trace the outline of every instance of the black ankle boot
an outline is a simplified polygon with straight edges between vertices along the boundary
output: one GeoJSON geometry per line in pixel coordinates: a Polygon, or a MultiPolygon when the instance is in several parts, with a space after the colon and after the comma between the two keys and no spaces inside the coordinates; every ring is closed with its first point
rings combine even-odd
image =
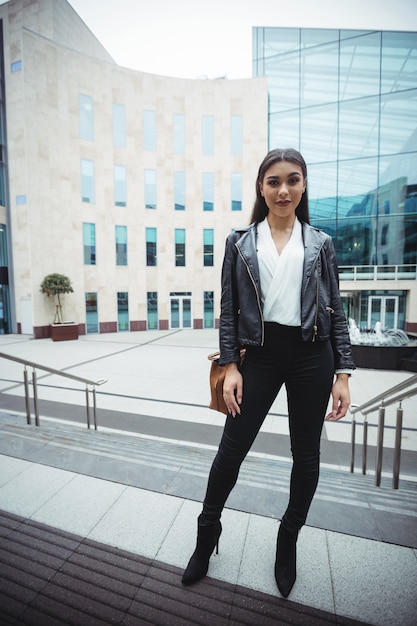
{"type": "Polygon", "coordinates": [[[276,551],[275,574],[275,578],[281,595],[286,598],[292,589],[296,579],[296,544],[298,535],[298,531],[288,531],[281,522],[278,534],[276,551]]]}
{"type": "Polygon", "coordinates": [[[222,531],[220,520],[210,525],[201,525],[199,516],[198,521],[198,529],[196,549],[191,557],[182,577],[182,585],[190,585],[200,580],[206,576],[208,570],[210,557],[215,549],[218,555],[218,550],[219,538],[222,531]]]}

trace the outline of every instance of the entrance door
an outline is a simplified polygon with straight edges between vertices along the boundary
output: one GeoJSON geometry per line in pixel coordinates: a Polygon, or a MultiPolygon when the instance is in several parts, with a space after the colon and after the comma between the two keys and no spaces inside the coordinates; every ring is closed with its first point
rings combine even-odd
{"type": "Polygon", "coordinates": [[[398,308],[399,300],[398,296],[370,296],[368,304],[368,327],[373,328],[376,322],[380,321],[382,328],[397,328],[398,320],[398,308]]]}
{"type": "Polygon", "coordinates": [[[170,329],[179,328],[192,328],[191,301],[191,292],[170,293],[170,329]]]}

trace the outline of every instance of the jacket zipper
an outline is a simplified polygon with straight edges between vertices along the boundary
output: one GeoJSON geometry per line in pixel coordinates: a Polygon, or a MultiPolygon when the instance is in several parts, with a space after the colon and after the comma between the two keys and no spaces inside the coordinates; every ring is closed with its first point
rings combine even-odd
{"type": "Polygon", "coordinates": [[[316,302],[315,317],[314,321],[313,330],[312,342],[315,342],[317,334],[318,334],[318,324],[317,326],[318,318],[319,296],[319,292],[320,276],[321,272],[320,271],[320,255],[317,260],[316,271],[317,275],[316,286],[316,302]]]}
{"type": "Polygon", "coordinates": [[[236,246],[239,254],[247,269],[247,271],[251,280],[256,294],[259,312],[260,313],[262,333],[261,342],[261,346],[265,345],[264,344],[264,321],[260,301],[259,292],[249,266],[241,252],[238,246],[236,246]]]}

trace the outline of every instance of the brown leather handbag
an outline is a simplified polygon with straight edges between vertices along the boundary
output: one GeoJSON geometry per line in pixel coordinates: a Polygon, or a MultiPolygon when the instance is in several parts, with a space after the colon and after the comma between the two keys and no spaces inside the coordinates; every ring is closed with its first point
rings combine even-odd
{"type": "MultiPolygon", "coordinates": [[[[209,404],[209,408],[218,411],[227,415],[228,411],[223,396],[223,388],[225,376],[225,367],[219,365],[220,352],[216,352],[207,356],[211,362],[210,373],[209,377],[211,398],[209,404]]],[[[241,359],[241,365],[244,358],[245,351],[243,348],[240,353],[241,359]]]]}

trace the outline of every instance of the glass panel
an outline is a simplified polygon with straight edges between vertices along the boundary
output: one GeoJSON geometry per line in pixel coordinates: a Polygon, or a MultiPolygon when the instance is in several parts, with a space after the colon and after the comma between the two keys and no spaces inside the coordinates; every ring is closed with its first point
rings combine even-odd
{"type": "Polygon", "coordinates": [[[278,114],[271,115],[269,121],[269,149],[292,147],[299,150],[300,118],[300,111],[297,110],[278,114]]]}
{"type": "Polygon", "coordinates": [[[5,207],[5,168],[3,163],[0,163],[0,205],[5,207]]]}
{"type": "Polygon", "coordinates": [[[174,114],[173,118],[174,138],[174,154],[185,154],[185,116],[182,114],[174,114]]]}
{"type": "Polygon", "coordinates": [[[182,327],[185,328],[191,328],[192,326],[191,313],[191,299],[185,297],[182,301],[182,308],[183,322],[182,327]]]}
{"type": "Polygon", "coordinates": [[[128,302],[128,292],[118,292],[117,295],[118,322],[118,331],[129,331],[129,325],[128,302]]]}
{"type": "Polygon", "coordinates": [[[338,115],[337,104],[329,104],[331,105],[318,106],[301,109],[301,135],[300,150],[307,163],[326,163],[333,161],[337,158],[337,129],[338,115]]]}
{"type": "Polygon", "coordinates": [[[180,303],[179,299],[175,298],[171,298],[170,304],[171,310],[171,328],[180,328],[180,322],[179,309],[180,303]]]}
{"type": "Polygon", "coordinates": [[[231,153],[234,157],[242,154],[243,137],[243,132],[242,115],[231,115],[231,153]]]}
{"type": "Polygon", "coordinates": [[[83,223],[83,242],[84,260],[84,264],[89,265],[96,265],[96,235],[95,224],[89,223],[83,223]]]}
{"type": "Polygon", "coordinates": [[[158,299],[157,292],[147,292],[147,324],[148,330],[154,330],[158,329],[158,299]]]}
{"type": "Polygon", "coordinates": [[[116,244],[116,265],[127,266],[127,226],[117,226],[117,224],[115,228],[116,244]]]}
{"type": "Polygon", "coordinates": [[[175,266],[180,267],[184,267],[186,264],[185,236],[185,229],[175,229],[175,266]]]}
{"type": "Polygon", "coordinates": [[[203,229],[203,262],[204,266],[214,266],[214,229],[203,229]]]}
{"type": "Polygon", "coordinates": [[[314,47],[318,47],[322,44],[338,44],[339,38],[339,31],[335,29],[334,30],[328,29],[312,29],[306,28],[300,30],[300,47],[303,49],[314,47]]]}
{"type": "Polygon", "coordinates": [[[417,33],[413,32],[382,32],[381,90],[382,93],[386,93],[410,89],[415,89],[416,85],[417,63],[417,33]]]}
{"type": "Polygon", "coordinates": [[[114,146],[119,147],[125,147],[126,143],[126,117],[125,106],[121,104],[113,104],[113,142],[114,146]]]}
{"type": "Polygon", "coordinates": [[[115,206],[126,206],[127,201],[126,178],[126,166],[114,165],[114,196],[115,206]]]}
{"type": "Polygon", "coordinates": [[[147,266],[157,266],[157,237],[156,228],[146,228],[146,256],[147,266]]]}
{"type": "MultiPolygon", "coordinates": [[[[336,42],[328,45],[315,45],[306,49],[302,50],[300,81],[300,106],[308,106],[333,102],[338,101],[338,81],[339,77],[338,58],[338,37],[336,37],[336,42]]],[[[312,31],[301,30],[302,42],[308,33],[310,40],[312,36],[312,31]]],[[[323,31],[317,31],[316,35],[321,38],[323,37],[323,31]]],[[[329,32],[327,42],[332,37],[329,32]]]]}
{"type": "Polygon", "coordinates": [[[144,147],[145,151],[155,152],[156,148],[156,116],[155,111],[145,110],[144,113],[144,147]]]}
{"type": "Polygon", "coordinates": [[[204,328],[214,328],[214,291],[204,291],[204,328]]]}
{"type": "Polygon", "coordinates": [[[329,163],[309,166],[308,176],[309,211],[311,224],[325,231],[333,237],[336,235],[337,213],[336,215],[337,201],[337,162],[331,162],[329,163]]]}
{"type": "Polygon", "coordinates": [[[376,247],[378,220],[377,213],[377,181],[378,177],[377,164],[377,159],[358,159],[353,161],[339,162],[339,182],[337,206],[338,212],[337,233],[335,243],[339,265],[376,265],[376,247]]]}
{"type": "Polygon", "coordinates": [[[98,307],[97,292],[86,292],[85,295],[86,324],[86,333],[99,333],[98,312],[98,307]]]}
{"type": "Polygon", "coordinates": [[[380,133],[380,153],[390,155],[400,152],[414,151],[417,144],[417,89],[403,93],[393,93],[381,96],[380,133]]]}
{"type": "Polygon", "coordinates": [[[386,255],[387,263],[399,265],[417,263],[417,152],[408,152],[408,153],[380,158],[380,172],[379,176],[380,184],[378,190],[378,239],[380,243],[378,251],[378,263],[383,263],[382,253],[386,255]],[[386,245],[382,245],[382,234],[384,227],[389,223],[389,230],[386,245]]]}
{"type": "Polygon", "coordinates": [[[211,115],[202,115],[202,151],[203,155],[214,155],[214,117],[211,115]]]}
{"type": "Polygon", "coordinates": [[[300,95],[300,86],[299,82],[300,74],[300,53],[297,49],[297,51],[271,58],[265,60],[265,73],[269,79],[268,83],[269,101],[269,110],[271,114],[286,110],[299,109],[300,95]]]}
{"type": "Polygon", "coordinates": [[[203,211],[214,211],[214,172],[203,172],[202,177],[203,199],[203,211]]]}
{"type": "Polygon", "coordinates": [[[368,326],[368,327],[373,329],[376,323],[381,321],[382,299],[378,297],[370,297],[369,302],[368,326]]]}
{"type": "Polygon", "coordinates": [[[156,175],[156,170],[146,169],[144,173],[145,179],[145,207],[149,209],[157,209],[157,198],[156,175]]]}
{"type": "Polygon", "coordinates": [[[93,141],[94,139],[93,109],[93,98],[87,95],[79,94],[79,126],[80,138],[86,140],[93,141]]]}
{"type": "Polygon", "coordinates": [[[375,95],[379,93],[380,80],[380,55],[381,33],[374,33],[342,40],[340,44],[340,73],[339,96],[340,100],[346,100],[366,96],[375,95]]]}
{"type": "Polygon", "coordinates": [[[83,202],[91,203],[95,203],[95,192],[94,169],[94,162],[91,160],[81,159],[81,193],[83,202]]]}
{"type": "Polygon", "coordinates": [[[398,305],[398,298],[393,298],[385,297],[385,311],[384,328],[397,328],[397,314],[396,316],[398,305]]]}
{"type": "Polygon", "coordinates": [[[238,211],[242,210],[242,174],[239,172],[235,172],[231,174],[231,211],[238,211]]]}
{"type": "Polygon", "coordinates": [[[369,156],[376,156],[378,153],[378,127],[379,105],[379,98],[373,97],[346,102],[341,102],[339,110],[339,159],[345,159],[369,156]]]}
{"type": "Polygon", "coordinates": [[[174,172],[174,198],[175,210],[185,210],[186,195],[185,182],[185,172],[174,172]]]}

